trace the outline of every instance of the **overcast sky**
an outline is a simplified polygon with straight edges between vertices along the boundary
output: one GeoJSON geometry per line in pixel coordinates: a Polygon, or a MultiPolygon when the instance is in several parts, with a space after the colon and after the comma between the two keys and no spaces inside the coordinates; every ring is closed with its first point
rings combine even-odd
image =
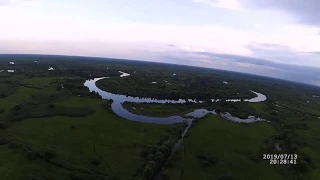
{"type": "Polygon", "coordinates": [[[123,58],[144,60],[201,66],[245,72],[276,77],[313,84],[320,85],[320,0],[0,0],[0,53],[21,53],[78,55],[123,58]]]}

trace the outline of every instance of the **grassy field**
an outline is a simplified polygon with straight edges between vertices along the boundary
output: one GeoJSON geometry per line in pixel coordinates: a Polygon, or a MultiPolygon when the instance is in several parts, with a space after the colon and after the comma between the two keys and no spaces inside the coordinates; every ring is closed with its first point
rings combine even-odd
{"type": "Polygon", "coordinates": [[[131,112],[136,114],[140,114],[148,116],[160,117],[164,117],[176,115],[183,115],[187,113],[191,112],[196,109],[203,107],[203,105],[199,104],[184,105],[180,104],[158,104],[142,103],[138,103],[124,102],[122,106],[131,112]]]}
{"type": "Polygon", "coordinates": [[[273,109],[263,102],[257,103],[249,103],[245,102],[239,103],[226,102],[214,103],[192,104],[194,103],[186,104],[166,104],[138,103],[124,102],[122,106],[129,111],[135,114],[139,114],[149,116],[162,117],[166,117],[176,115],[184,115],[197,109],[202,109],[202,108],[210,110],[220,110],[223,112],[230,112],[231,114],[240,118],[246,118],[250,115],[254,115],[265,119],[269,119],[270,115],[273,111],[273,109]]]}
{"type": "Polygon", "coordinates": [[[10,149],[6,146],[0,146],[0,166],[1,178],[10,180],[31,179],[35,179],[41,177],[45,177],[48,179],[57,179],[53,177],[59,177],[59,179],[65,180],[69,179],[67,171],[61,168],[57,167],[42,160],[31,160],[27,157],[25,152],[21,149],[10,149]]]}
{"type": "MultiPolygon", "coordinates": [[[[98,98],[82,97],[78,97],[77,95],[63,96],[61,91],[57,92],[54,85],[50,85],[57,79],[55,77],[47,78],[37,78],[27,79],[26,77],[20,80],[23,84],[36,87],[41,89],[22,87],[14,94],[5,98],[0,99],[0,107],[4,109],[4,113],[0,116],[2,121],[10,117],[12,109],[15,105],[25,101],[27,99],[33,99],[32,103],[47,104],[49,100],[54,102],[55,108],[60,107],[67,109],[76,106],[81,113],[81,108],[90,107],[95,112],[83,117],[79,117],[59,116],[59,109],[53,117],[39,118],[32,118],[22,119],[17,122],[9,122],[7,129],[0,130],[2,137],[9,137],[10,142],[15,141],[18,147],[13,149],[9,148],[10,144],[0,145],[1,151],[0,174],[7,179],[26,179],[30,176],[38,177],[43,177],[46,179],[70,179],[69,175],[76,170],[90,171],[110,174],[118,176],[122,179],[130,179],[138,167],[142,166],[143,160],[139,154],[148,147],[167,135],[174,141],[178,138],[178,134],[170,134],[168,131],[181,125],[159,125],[145,124],[124,120],[110,113],[104,105],[109,103],[98,98]],[[22,149],[26,147],[40,154],[45,154],[49,151],[53,156],[49,163],[41,157],[34,160],[28,159],[28,154],[22,149]],[[99,165],[92,165],[95,161],[99,165]]],[[[26,114],[32,114],[42,111],[37,106],[27,112],[21,111],[26,114]]]]}
{"type": "Polygon", "coordinates": [[[184,114],[198,108],[217,109],[242,118],[252,115],[267,119],[270,123],[239,124],[222,119],[218,116],[211,115],[197,121],[192,126],[177,154],[166,166],[165,174],[162,179],[233,179],[261,179],[316,180],[320,179],[320,142],[320,108],[320,98],[312,98],[312,95],[320,95],[320,88],[291,82],[256,76],[216,70],[155,63],[81,57],[39,56],[0,56],[0,66],[4,69],[12,68],[8,61],[15,61],[15,73],[0,72],[0,169],[1,179],[40,179],[91,180],[124,179],[147,180],[152,176],[167,158],[173,143],[179,136],[186,124],[166,125],[145,124],[125,120],[115,115],[110,108],[111,102],[104,100],[97,94],[89,92],[83,84],[86,79],[106,76],[111,77],[100,84],[112,92],[162,98],[196,98],[205,100],[204,104],[186,104],[182,105],[164,104],[142,104],[124,103],[125,108],[134,113],[152,116],[167,116],[184,114]],[[261,160],[263,153],[298,153],[298,164],[293,166],[272,166],[266,161],[261,160]],[[211,104],[208,98],[251,98],[254,94],[250,93],[249,88],[267,95],[267,100],[260,103],[231,103],[225,102],[211,104]],[[130,77],[120,78],[118,70],[130,73],[130,77]],[[47,71],[48,67],[55,67],[55,71],[47,71]],[[274,148],[277,142],[282,150],[274,148]],[[228,80],[228,85],[221,83],[228,80]],[[157,80],[157,84],[150,83],[157,80]],[[34,60],[39,61],[35,65],[34,60]]]}
{"type": "Polygon", "coordinates": [[[199,121],[196,126],[191,129],[188,134],[175,158],[178,159],[172,168],[166,169],[166,174],[172,179],[181,179],[185,180],[202,179],[216,179],[222,176],[230,175],[231,176],[238,180],[255,179],[265,180],[274,179],[285,179],[279,173],[282,167],[270,165],[268,161],[261,161],[257,163],[251,160],[250,156],[258,151],[265,141],[266,140],[276,133],[272,126],[266,123],[258,123],[247,125],[227,121],[216,115],[211,115],[199,121]],[[214,163],[210,163],[210,159],[213,159],[214,163]],[[202,154],[206,158],[200,158],[202,154]]]}

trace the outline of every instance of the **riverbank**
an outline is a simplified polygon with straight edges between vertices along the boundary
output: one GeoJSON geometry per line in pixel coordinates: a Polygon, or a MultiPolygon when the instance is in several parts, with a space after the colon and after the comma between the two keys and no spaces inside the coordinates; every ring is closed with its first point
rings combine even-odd
{"type": "Polygon", "coordinates": [[[257,179],[266,180],[273,179],[280,180],[284,178],[276,172],[284,167],[270,166],[268,161],[262,160],[261,157],[256,157],[260,160],[259,164],[253,161],[253,155],[259,151],[260,147],[264,145],[264,141],[268,139],[277,132],[274,129],[270,124],[261,122],[250,124],[234,123],[226,120],[217,115],[207,115],[206,117],[200,120],[196,120],[196,122],[190,129],[184,139],[178,151],[167,165],[162,175],[160,175],[161,179],[165,179],[166,176],[172,179],[194,180],[195,179],[216,179],[220,177],[227,176],[233,177],[235,179],[257,179]]]}

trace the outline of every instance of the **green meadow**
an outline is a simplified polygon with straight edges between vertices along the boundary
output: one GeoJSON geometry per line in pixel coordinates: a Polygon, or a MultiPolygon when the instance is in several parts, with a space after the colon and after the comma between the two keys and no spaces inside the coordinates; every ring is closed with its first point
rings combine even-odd
{"type": "Polygon", "coordinates": [[[159,173],[158,179],[169,180],[243,180],[252,179],[267,180],[271,179],[300,180],[320,180],[320,98],[311,97],[320,93],[320,88],[281,80],[239,73],[193,67],[135,61],[81,57],[46,56],[26,55],[1,55],[0,60],[1,69],[15,68],[15,73],[0,72],[0,179],[9,180],[149,180],[159,173]],[[185,114],[199,108],[215,109],[219,112],[228,112],[237,117],[246,118],[251,114],[269,121],[249,124],[237,123],[224,119],[218,115],[209,115],[195,120],[175,154],[167,162],[174,144],[186,127],[185,123],[166,125],[140,123],[127,120],[116,115],[111,108],[112,101],[103,100],[99,94],[92,92],[82,84],[88,79],[97,77],[111,77],[97,83],[98,87],[113,93],[144,97],[181,99],[194,98],[205,101],[203,104],[154,104],[125,102],[122,106],[131,112],[143,115],[161,117],[185,114]],[[263,160],[263,154],[298,154],[297,165],[270,165],[269,160],[263,160]],[[251,89],[268,96],[265,102],[253,103],[243,102],[235,103],[222,101],[228,98],[236,98],[243,99],[252,97],[251,89]],[[119,78],[119,71],[130,73],[129,77],[119,78]],[[209,98],[222,98],[221,102],[212,103],[209,98]],[[55,71],[48,71],[48,67],[54,67],[55,71]],[[15,62],[14,66],[10,65],[11,60],[15,62]],[[228,85],[222,82],[229,81],[228,85]]]}
{"type": "Polygon", "coordinates": [[[130,179],[138,167],[142,165],[143,161],[139,154],[150,145],[152,145],[164,136],[170,136],[173,142],[180,134],[169,133],[170,130],[181,125],[161,125],[145,124],[129,121],[118,117],[108,111],[110,102],[98,98],[88,97],[80,97],[56,90],[54,81],[67,78],[46,77],[44,78],[22,78],[18,81],[30,87],[20,87],[16,93],[8,97],[0,99],[0,106],[5,111],[0,116],[7,126],[5,129],[0,130],[3,143],[0,146],[1,149],[0,154],[0,174],[7,179],[26,179],[30,177],[38,178],[42,177],[46,179],[69,179],[74,172],[92,172],[96,175],[101,173],[104,177],[113,178],[130,179]],[[19,111],[21,118],[17,120],[15,118],[15,108],[18,103],[21,106],[19,111]],[[41,154],[52,154],[47,159],[41,154]],[[25,103],[27,99],[31,104],[25,103]],[[15,144],[12,148],[9,144],[15,144]],[[29,154],[35,153],[34,157],[29,154]],[[37,89],[31,87],[37,87],[37,89]]]}

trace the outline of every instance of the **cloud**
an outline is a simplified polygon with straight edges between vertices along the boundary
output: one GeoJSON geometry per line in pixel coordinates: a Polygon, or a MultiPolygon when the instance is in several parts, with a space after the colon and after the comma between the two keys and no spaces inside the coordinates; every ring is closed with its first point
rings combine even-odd
{"type": "Polygon", "coordinates": [[[310,74],[299,74],[293,70],[287,69],[284,67],[278,67],[274,66],[265,60],[253,59],[251,58],[238,56],[206,53],[193,53],[187,52],[183,55],[167,56],[166,59],[172,63],[180,64],[182,63],[187,65],[198,66],[202,67],[226,70],[239,72],[259,75],[277,78],[289,80],[293,80],[297,82],[300,82],[312,84],[320,80],[317,75],[320,72],[315,71],[316,74],[308,75],[310,74]]]}
{"type": "Polygon", "coordinates": [[[303,53],[311,55],[320,55],[320,52],[314,51],[316,52],[300,52],[303,53]]]}
{"type": "MultiPolygon", "coordinates": [[[[300,66],[296,65],[291,65],[265,59],[234,55],[213,53],[204,51],[203,52],[195,51],[191,51],[197,48],[187,50],[177,45],[173,48],[168,46],[168,44],[158,44],[147,42],[107,42],[85,41],[40,41],[26,40],[16,41],[2,40],[0,44],[0,53],[4,53],[39,54],[73,55],[84,56],[109,57],[111,58],[130,59],[180,64],[227,70],[255,74],[272,77],[279,78],[312,84],[316,84],[320,82],[320,69],[315,67],[300,66]]],[[[275,47],[282,47],[281,45],[264,44],[260,45],[273,49],[275,47]]]]}
{"type": "Polygon", "coordinates": [[[253,42],[248,46],[252,47],[261,48],[261,49],[276,50],[280,50],[293,51],[293,49],[287,46],[278,44],[264,43],[253,42]]]}
{"type": "Polygon", "coordinates": [[[319,62],[320,55],[317,51],[311,52],[305,52],[289,47],[285,45],[273,44],[265,43],[251,42],[253,43],[249,43],[246,47],[252,52],[251,56],[256,58],[260,58],[269,60],[273,62],[276,62],[288,64],[302,65],[313,66],[318,66],[319,68],[320,60],[319,62]],[[307,65],[306,61],[308,61],[307,65]]]}
{"type": "MultiPolygon", "coordinates": [[[[76,16],[72,14],[68,15],[61,13],[45,16],[40,13],[20,10],[19,8],[9,8],[6,10],[0,10],[0,24],[1,28],[0,39],[0,44],[5,45],[4,40],[11,40],[21,44],[25,42],[20,40],[33,41],[54,41],[67,42],[80,40],[84,42],[88,41],[93,42],[119,42],[131,44],[142,42],[149,42],[149,45],[157,43],[165,45],[161,47],[152,47],[147,50],[162,52],[168,49],[175,49],[179,48],[184,51],[196,52],[205,52],[225,54],[233,54],[245,56],[249,56],[287,63],[306,64],[320,66],[320,62],[315,60],[315,55],[300,54],[300,52],[320,52],[320,36],[316,35],[320,28],[315,28],[305,27],[301,25],[292,25],[282,24],[274,26],[271,31],[258,32],[252,32],[231,27],[225,27],[221,25],[190,25],[168,24],[149,24],[137,23],[133,24],[121,23],[101,23],[76,16]]],[[[41,52],[44,47],[38,45],[38,51],[41,52]]],[[[51,52],[56,53],[55,47],[52,46],[51,52]]],[[[28,46],[28,44],[22,44],[23,48],[28,46]]]]}
{"type": "Polygon", "coordinates": [[[297,22],[304,24],[311,25],[319,26],[320,24],[320,19],[318,18],[320,15],[320,1],[318,0],[240,0],[237,2],[240,2],[244,5],[248,7],[263,9],[277,9],[285,11],[291,14],[296,18],[297,22]]]}
{"type": "MultiPolygon", "coordinates": [[[[184,55],[180,55],[180,62],[186,63],[190,65],[214,68],[247,73],[254,74],[271,77],[283,79],[310,84],[317,85],[320,80],[320,67],[303,66],[299,65],[289,64],[273,61],[265,59],[248,57],[235,55],[221,54],[212,53],[206,52],[184,52],[184,55]],[[201,61],[197,61],[196,55],[193,54],[201,55],[202,58],[205,59],[205,64],[201,61]],[[189,59],[193,59],[192,61],[189,59]]],[[[176,62],[179,59],[179,55],[175,55],[176,62]]],[[[273,45],[267,45],[268,47],[273,45]]]]}
{"type": "Polygon", "coordinates": [[[232,10],[247,9],[255,9],[259,10],[263,9],[268,10],[268,9],[284,11],[292,15],[296,20],[296,22],[307,25],[320,26],[320,19],[317,17],[320,17],[320,0],[192,0],[195,2],[204,4],[209,5],[216,8],[228,9],[232,10]]]}
{"type": "Polygon", "coordinates": [[[240,8],[240,2],[239,4],[238,0],[193,0],[194,2],[212,6],[212,7],[225,9],[236,10],[240,8]]]}
{"type": "MultiPolygon", "coordinates": [[[[2,18],[0,10],[1,33],[0,36],[0,43],[5,45],[4,40],[10,40],[24,43],[20,40],[33,41],[58,41],[65,42],[81,40],[81,41],[100,42],[119,42],[131,44],[145,42],[150,46],[157,43],[164,45],[160,47],[150,47],[149,50],[156,51],[165,51],[168,49],[175,49],[179,48],[183,51],[196,52],[204,52],[224,54],[232,54],[267,59],[273,61],[291,64],[306,64],[316,66],[320,66],[320,61],[316,60],[316,55],[307,54],[302,52],[320,52],[320,36],[312,35],[313,29],[298,27],[284,27],[286,31],[290,31],[290,35],[273,33],[267,34],[246,32],[241,30],[236,29],[210,25],[193,26],[181,25],[167,25],[163,24],[159,25],[149,24],[96,24],[93,22],[83,23],[81,19],[70,19],[67,16],[62,18],[52,19],[48,17],[31,18],[27,21],[21,21],[21,15],[11,16],[11,18],[2,18]],[[13,23],[20,20],[20,23],[13,23]]],[[[40,51],[44,48],[40,45],[38,51],[40,51]]],[[[51,51],[56,52],[53,46],[51,51]]],[[[25,44],[22,46],[26,47],[29,45],[25,44]]]]}
{"type": "Polygon", "coordinates": [[[206,25],[196,26],[190,25],[152,24],[107,24],[91,22],[84,23],[82,19],[71,18],[67,16],[63,17],[55,16],[54,18],[50,17],[39,17],[31,18],[27,21],[21,21],[21,16],[13,15],[11,19],[1,18],[1,10],[0,12],[0,20],[4,25],[1,30],[0,39],[5,39],[18,40],[22,39],[29,40],[58,40],[67,41],[80,39],[85,40],[124,42],[143,42],[147,41],[160,43],[171,44],[189,49],[196,48],[199,50],[203,49],[207,51],[212,51],[222,53],[232,53],[244,55],[244,54],[248,55],[251,53],[243,46],[246,44],[252,39],[260,39],[249,33],[235,29],[218,26],[206,25]],[[12,23],[12,21],[20,21],[20,23],[12,23]]]}
{"type": "Polygon", "coordinates": [[[282,71],[291,72],[297,72],[312,75],[316,74],[320,77],[320,67],[310,66],[304,65],[290,64],[279,61],[275,61],[267,59],[258,58],[242,56],[226,54],[221,54],[205,52],[194,52],[198,54],[206,55],[212,59],[213,60],[223,60],[231,62],[236,62],[245,63],[263,66],[272,68],[281,69],[282,71]]]}
{"type": "Polygon", "coordinates": [[[250,42],[246,47],[251,50],[252,54],[252,57],[256,57],[268,59],[272,61],[274,61],[291,64],[298,63],[296,60],[299,55],[297,51],[294,49],[284,45],[274,44],[266,43],[250,42]]]}
{"type": "Polygon", "coordinates": [[[3,6],[12,6],[14,7],[26,5],[35,5],[41,1],[43,0],[0,0],[0,7],[3,6]]]}
{"type": "Polygon", "coordinates": [[[0,6],[5,6],[9,5],[9,0],[0,0],[0,6]]]}
{"type": "Polygon", "coordinates": [[[106,57],[124,59],[131,59],[152,61],[159,62],[164,60],[159,58],[159,54],[163,54],[163,51],[158,50],[160,45],[154,44],[151,45],[147,43],[135,43],[107,42],[85,41],[56,41],[48,40],[44,41],[24,40],[17,41],[7,40],[0,40],[0,54],[42,54],[65,55],[87,56],[102,57],[106,57]]]}
{"type": "Polygon", "coordinates": [[[318,86],[320,86],[320,80],[317,81],[316,79],[315,81],[311,81],[311,84],[318,86]]]}

